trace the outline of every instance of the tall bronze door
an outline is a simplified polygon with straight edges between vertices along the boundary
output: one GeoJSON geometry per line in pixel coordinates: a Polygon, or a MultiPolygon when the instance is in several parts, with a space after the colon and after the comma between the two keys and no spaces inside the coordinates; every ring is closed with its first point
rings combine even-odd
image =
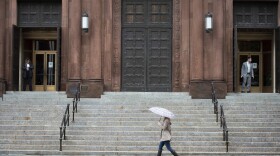
{"type": "Polygon", "coordinates": [[[172,58],[171,50],[172,48],[172,0],[141,0],[137,1],[133,0],[123,0],[122,3],[122,91],[146,91],[150,92],[155,91],[171,91],[172,82],[171,78],[172,70],[171,72],[172,58]]]}
{"type": "Polygon", "coordinates": [[[45,52],[40,51],[42,52],[36,52],[34,59],[35,64],[34,77],[34,82],[35,90],[38,91],[55,91],[56,89],[56,75],[57,71],[56,64],[56,52],[47,51],[45,52]]]}

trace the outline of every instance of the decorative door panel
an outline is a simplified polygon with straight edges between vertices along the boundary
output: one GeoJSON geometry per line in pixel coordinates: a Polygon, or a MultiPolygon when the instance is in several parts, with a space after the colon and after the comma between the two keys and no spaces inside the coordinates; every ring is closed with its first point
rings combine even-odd
{"type": "Polygon", "coordinates": [[[148,70],[147,81],[147,90],[150,91],[170,91],[171,89],[171,29],[162,28],[162,29],[157,28],[149,29],[148,48],[147,69],[148,70]]]}
{"type": "Polygon", "coordinates": [[[234,2],[234,24],[239,28],[276,28],[277,26],[277,6],[278,6],[277,2],[241,2],[237,1],[239,2],[234,2]]]}
{"type": "Polygon", "coordinates": [[[171,91],[171,73],[172,75],[171,69],[172,57],[171,53],[172,23],[172,0],[123,0],[122,7],[122,91],[171,91]]]}
{"type": "Polygon", "coordinates": [[[123,31],[122,40],[123,38],[122,55],[122,78],[123,90],[126,91],[145,91],[146,81],[145,82],[146,72],[146,62],[145,64],[146,56],[146,34],[145,29],[141,28],[128,28],[123,31]]]}
{"type": "Polygon", "coordinates": [[[61,17],[62,7],[61,0],[18,0],[18,25],[21,27],[57,27],[61,25],[61,17]]]}

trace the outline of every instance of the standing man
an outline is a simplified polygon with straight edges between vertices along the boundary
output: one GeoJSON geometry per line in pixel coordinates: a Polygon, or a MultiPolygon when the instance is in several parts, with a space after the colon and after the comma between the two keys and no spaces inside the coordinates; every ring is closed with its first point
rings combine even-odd
{"type": "Polygon", "coordinates": [[[30,60],[30,59],[27,58],[25,61],[25,63],[23,67],[23,78],[24,80],[23,91],[26,91],[26,85],[29,85],[29,91],[32,91],[32,81],[33,71],[32,73],[33,69],[33,66],[30,60]]]}
{"type": "Polygon", "coordinates": [[[248,56],[247,61],[243,63],[241,70],[241,78],[243,78],[242,89],[242,93],[244,93],[245,86],[247,83],[247,93],[248,93],[252,92],[250,91],[251,85],[251,78],[254,78],[253,66],[251,62],[252,62],[252,60],[250,56],[248,56]]]}

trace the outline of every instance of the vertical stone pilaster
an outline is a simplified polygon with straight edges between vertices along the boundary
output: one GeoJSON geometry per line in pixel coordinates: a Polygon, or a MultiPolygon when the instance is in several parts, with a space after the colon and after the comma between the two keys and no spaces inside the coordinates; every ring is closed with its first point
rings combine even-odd
{"type": "Polygon", "coordinates": [[[5,61],[4,62],[5,58],[4,60],[5,54],[5,36],[6,20],[6,12],[5,5],[6,7],[6,2],[7,1],[4,0],[0,1],[0,29],[1,27],[0,32],[0,80],[3,79],[4,79],[5,61]]]}
{"type": "Polygon", "coordinates": [[[69,0],[62,0],[62,13],[61,36],[61,83],[61,90],[66,90],[66,86],[68,78],[68,62],[69,44],[69,7],[69,0]]]}
{"type": "Polygon", "coordinates": [[[102,48],[103,46],[103,53],[102,57],[103,62],[102,66],[103,72],[102,70],[104,82],[104,90],[111,91],[112,89],[112,50],[113,38],[112,40],[113,34],[113,1],[115,0],[104,0],[103,19],[103,31],[104,35],[103,42],[102,48]]]}
{"type": "Polygon", "coordinates": [[[68,60],[67,58],[68,64],[68,74],[67,91],[67,95],[69,96],[73,94],[77,86],[81,79],[81,51],[81,0],[69,0],[69,20],[68,43],[68,51],[69,49],[68,56],[68,60]]]}
{"type": "MultiPolygon", "coordinates": [[[[233,58],[233,0],[226,0],[225,3],[225,7],[224,11],[225,17],[225,41],[224,39],[225,48],[224,65],[225,63],[224,76],[227,83],[227,90],[228,92],[232,92],[233,90],[233,65],[234,67],[232,56],[233,58]]],[[[278,17],[279,19],[279,16],[278,17]]]]}
{"type": "Polygon", "coordinates": [[[80,60],[81,54],[81,0],[70,0],[69,3],[69,46],[68,65],[68,76],[69,80],[80,80],[80,70],[81,58],[80,60]]]}
{"type": "Polygon", "coordinates": [[[181,41],[181,4],[181,0],[174,0],[173,3],[173,37],[172,54],[173,59],[172,76],[173,83],[172,84],[173,91],[177,91],[175,92],[181,91],[181,78],[180,80],[181,74],[181,63],[180,59],[181,41]]]}
{"type": "Polygon", "coordinates": [[[112,60],[112,90],[115,91],[120,91],[121,87],[121,0],[112,0],[113,2],[113,41],[112,60]]]}
{"type": "Polygon", "coordinates": [[[182,0],[181,3],[181,14],[182,18],[181,27],[181,53],[180,57],[181,61],[181,80],[182,82],[181,87],[182,91],[186,91],[185,92],[189,91],[190,77],[190,35],[190,0],[182,0]]]}

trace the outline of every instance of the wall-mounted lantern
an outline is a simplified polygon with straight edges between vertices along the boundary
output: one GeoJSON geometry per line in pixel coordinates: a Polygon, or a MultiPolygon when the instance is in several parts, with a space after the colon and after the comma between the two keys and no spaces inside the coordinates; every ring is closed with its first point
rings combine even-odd
{"type": "Polygon", "coordinates": [[[82,29],[84,32],[88,32],[89,24],[89,20],[88,15],[85,11],[82,15],[82,29]]]}
{"type": "Polygon", "coordinates": [[[213,17],[211,13],[209,11],[208,13],[205,17],[205,29],[207,33],[208,31],[208,33],[212,31],[213,29],[213,17]]]}

